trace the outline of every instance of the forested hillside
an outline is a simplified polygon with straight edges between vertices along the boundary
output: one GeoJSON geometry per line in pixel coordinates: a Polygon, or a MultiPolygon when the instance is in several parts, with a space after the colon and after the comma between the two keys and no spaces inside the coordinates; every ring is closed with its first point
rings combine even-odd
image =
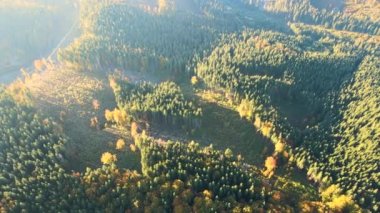
{"type": "MultiPolygon", "coordinates": [[[[266,15],[258,10],[250,11],[243,10],[257,20],[253,22],[241,15],[239,9],[245,6],[239,4],[239,8],[233,9],[218,1],[193,1],[197,8],[195,11],[191,8],[187,10],[170,10],[163,14],[153,7],[143,8],[126,4],[107,4],[87,5],[85,11],[87,15],[82,18],[81,22],[85,31],[79,39],[59,54],[59,59],[71,65],[78,66],[82,69],[96,70],[101,69],[112,70],[113,68],[133,70],[143,72],[154,72],[158,75],[167,72],[182,73],[190,69],[192,59],[196,56],[201,56],[209,50],[214,41],[220,37],[222,33],[236,32],[246,26],[269,27],[262,23],[266,15]],[[228,8],[228,14],[224,12],[228,8]]],[[[274,22],[270,20],[269,25],[275,26],[274,22]]]]}
{"type": "MultiPolygon", "coordinates": [[[[56,60],[37,60],[31,73],[24,72],[23,78],[0,88],[0,212],[229,212],[378,212],[380,208],[380,45],[379,2],[342,0],[327,1],[296,0],[83,0],[79,2],[81,35],[68,45],[58,51],[56,60]]],[[[14,1],[3,4],[22,10],[38,7],[37,1],[28,2],[14,1]]],[[[40,16],[32,15],[35,22],[40,16]]],[[[54,5],[53,0],[44,2],[54,5]]],[[[16,44],[21,39],[14,37],[16,44]]]]}
{"type": "Polygon", "coordinates": [[[343,30],[366,33],[374,35],[379,35],[380,26],[377,18],[378,6],[378,1],[352,1],[348,0],[324,1],[302,0],[278,0],[274,1],[256,0],[241,0],[250,5],[252,5],[274,13],[292,22],[302,22],[308,24],[322,25],[322,26],[339,30],[343,30]],[[362,11],[366,7],[361,4],[369,4],[369,7],[373,7],[377,8],[365,15],[364,14],[354,13],[358,6],[362,11]],[[345,5],[347,8],[344,12],[345,5]]]}
{"type": "MultiPolygon", "coordinates": [[[[117,156],[108,152],[104,153],[101,158],[103,164],[102,168],[92,169],[88,168],[84,173],[66,173],[63,166],[66,159],[63,149],[68,140],[59,131],[58,124],[53,122],[48,118],[41,118],[39,113],[27,106],[16,104],[12,96],[9,92],[2,89],[0,94],[1,120],[1,146],[0,159],[2,160],[0,178],[1,183],[0,190],[0,210],[13,212],[60,211],[70,210],[91,212],[104,210],[112,212],[122,209],[127,209],[140,212],[144,209],[152,211],[204,211],[230,211],[235,210],[249,212],[266,208],[281,210],[300,208],[294,203],[282,204],[283,196],[289,193],[283,190],[294,190],[301,194],[303,189],[296,186],[280,189],[281,182],[274,188],[264,184],[264,177],[256,170],[245,165],[229,150],[222,152],[215,150],[211,147],[202,148],[196,143],[192,142],[187,145],[179,142],[157,142],[143,133],[134,135],[136,147],[141,151],[141,158],[142,174],[116,167],[117,156]]],[[[120,156],[126,151],[122,146],[117,148],[120,156]]]]}
{"type": "Polygon", "coordinates": [[[301,168],[307,168],[309,177],[314,180],[323,184],[339,183],[341,187],[351,192],[363,202],[376,207],[376,198],[378,194],[377,186],[379,159],[379,147],[377,114],[379,101],[375,98],[373,90],[378,90],[377,83],[372,77],[378,70],[378,56],[367,56],[363,58],[363,51],[355,49],[348,52],[337,51],[326,43],[322,46],[318,41],[312,41],[305,36],[292,37],[274,33],[244,32],[238,37],[234,35],[222,41],[207,58],[199,63],[196,72],[209,87],[221,88],[228,93],[232,93],[237,102],[242,101],[238,109],[241,115],[249,120],[267,137],[276,143],[284,143],[291,149],[292,160],[301,168]],[[364,108],[360,107],[359,99],[364,101],[368,107],[364,108]],[[303,117],[299,117],[298,110],[307,112],[303,117]],[[361,154],[355,153],[360,143],[361,154]],[[359,108],[363,110],[367,109],[365,113],[356,112],[359,108]],[[367,157],[361,161],[359,156],[363,154],[367,157]],[[362,91],[355,90],[359,84],[362,91]],[[367,119],[361,116],[369,116],[373,119],[367,119]],[[289,107],[296,112],[289,112],[289,107]],[[359,167],[366,171],[359,172],[359,167]],[[362,195],[362,191],[366,191],[366,195],[362,195]],[[346,124],[354,121],[359,123],[346,124]],[[355,175],[359,173],[368,175],[355,175]]]}
{"type": "Polygon", "coordinates": [[[1,127],[0,132],[1,136],[0,149],[1,168],[0,173],[0,210],[18,212],[22,210],[31,211],[43,211],[48,210],[52,211],[58,208],[67,208],[77,202],[67,196],[77,190],[74,186],[80,182],[72,177],[64,171],[62,164],[65,162],[63,149],[66,142],[66,138],[62,134],[58,132],[56,124],[48,118],[43,118],[30,107],[17,104],[9,94],[2,88],[0,92],[0,105],[1,127]]]}

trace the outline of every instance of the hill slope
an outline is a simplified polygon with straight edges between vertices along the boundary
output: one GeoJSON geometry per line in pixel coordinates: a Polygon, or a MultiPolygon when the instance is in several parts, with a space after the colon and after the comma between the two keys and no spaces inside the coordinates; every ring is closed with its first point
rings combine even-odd
{"type": "Polygon", "coordinates": [[[339,2],[298,0],[272,1],[197,1],[96,1],[81,1],[81,19],[82,35],[67,47],[59,51],[58,61],[40,64],[32,74],[1,90],[0,108],[3,106],[0,146],[6,147],[0,156],[6,163],[1,166],[0,210],[17,211],[25,210],[34,211],[80,210],[85,211],[152,211],[197,212],[209,210],[217,212],[287,211],[304,212],[359,212],[360,208],[375,212],[379,210],[379,108],[379,58],[380,52],[379,25],[376,21],[349,14],[346,10],[350,5],[339,2]],[[13,128],[21,125],[23,131],[11,132],[13,128]],[[49,115],[52,119],[40,119],[49,115]]]}

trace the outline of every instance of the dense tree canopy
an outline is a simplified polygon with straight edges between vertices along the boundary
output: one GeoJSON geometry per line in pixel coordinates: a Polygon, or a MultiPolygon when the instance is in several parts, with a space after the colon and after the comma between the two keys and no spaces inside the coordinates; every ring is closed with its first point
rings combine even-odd
{"type": "Polygon", "coordinates": [[[0,157],[1,161],[0,180],[0,210],[15,212],[44,212],[67,211],[97,212],[106,211],[110,212],[130,210],[137,211],[149,210],[166,211],[210,211],[230,211],[237,208],[251,211],[267,208],[282,210],[298,208],[269,200],[272,189],[264,187],[260,173],[245,166],[234,157],[231,151],[222,152],[215,150],[211,147],[202,148],[194,142],[187,144],[169,142],[163,145],[144,135],[136,135],[136,143],[142,154],[141,161],[144,175],[120,168],[115,166],[116,155],[107,152],[100,157],[105,166],[95,169],[88,168],[85,172],[69,174],[63,167],[65,161],[64,148],[66,139],[56,130],[54,122],[48,119],[43,119],[32,108],[16,104],[6,92],[0,91],[0,115],[1,119],[0,134],[2,138],[0,142],[0,157]]]}
{"type": "MultiPolygon", "coordinates": [[[[195,70],[198,75],[209,87],[222,89],[228,93],[232,93],[240,105],[236,108],[242,116],[252,121],[262,134],[277,143],[285,141],[294,157],[290,158],[301,168],[306,168],[310,177],[316,181],[326,185],[333,183],[337,183],[351,194],[364,205],[377,209],[378,195],[377,184],[379,164],[378,157],[379,153],[378,124],[376,117],[379,101],[374,94],[379,88],[377,82],[371,75],[376,75],[379,70],[377,52],[379,44],[374,42],[372,46],[352,46],[348,49],[342,48],[337,51],[334,46],[335,42],[321,44],[322,40],[315,40],[301,33],[296,36],[288,36],[280,33],[243,31],[241,34],[225,37],[209,56],[200,61],[195,70]],[[285,110],[290,106],[295,110],[308,111],[307,115],[301,116],[285,110]],[[367,156],[360,161],[359,155],[367,156]],[[358,173],[359,164],[363,171],[358,173]],[[362,102],[366,107],[360,106],[362,102]],[[360,149],[362,153],[356,153],[360,149]],[[364,190],[367,194],[363,195],[364,190]]],[[[334,40],[338,41],[345,38],[335,36],[334,40]]],[[[349,40],[345,40],[349,43],[343,45],[350,45],[349,40]]]]}
{"type": "MultiPolygon", "coordinates": [[[[74,122],[69,123],[64,120],[65,111],[51,110],[61,117],[58,124],[28,103],[34,98],[20,81],[0,90],[0,212],[64,212],[68,211],[89,212],[262,212],[266,211],[285,212],[339,212],[360,211],[358,206],[374,212],[379,212],[380,148],[380,25],[376,17],[360,16],[347,12],[348,1],[280,0],[271,1],[257,0],[138,0],[130,1],[108,0],[81,0],[80,14],[81,36],[58,53],[58,65],[48,64],[52,71],[72,71],[69,75],[91,76],[105,87],[93,96],[101,96],[108,103],[82,95],[93,108],[67,107],[68,114],[91,115],[90,125],[97,127],[105,120],[117,125],[105,125],[104,129],[92,128],[89,134],[117,137],[114,141],[102,141],[100,155],[96,157],[101,168],[90,162],[91,167],[81,171],[67,171],[68,145],[76,147],[82,139],[76,135],[71,139],[64,134],[73,129],[78,133],[80,125],[74,122]],[[132,166],[142,171],[131,171],[118,164],[133,152],[140,164],[132,166]],[[302,169],[305,186],[282,175],[296,168],[302,169]],[[231,151],[241,145],[260,159],[249,161],[231,151]],[[214,149],[211,144],[221,137],[221,144],[226,141],[225,135],[231,136],[233,143],[223,144],[225,151],[214,149]],[[265,144],[256,153],[256,131],[265,144]],[[206,93],[217,96],[213,101],[201,96],[206,93]],[[154,131],[155,138],[147,136],[145,128],[154,131]],[[199,139],[204,147],[192,141],[201,132],[199,139]],[[182,134],[185,127],[191,127],[191,134],[182,134]],[[213,139],[209,135],[229,130],[213,139]],[[129,80],[123,76],[156,82],[129,80]],[[180,143],[160,138],[179,138],[180,143]],[[201,126],[210,117],[210,127],[201,126]],[[222,130],[211,133],[210,129],[216,127],[222,130]],[[155,130],[155,126],[172,128],[155,130]],[[206,116],[206,111],[218,116],[206,116]],[[218,120],[225,115],[224,122],[218,120]],[[229,134],[240,128],[236,134],[229,134]],[[317,187],[321,193],[318,198],[317,187]]],[[[38,59],[34,66],[42,77],[48,63],[38,59]]],[[[35,107],[45,109],[42,105],[52,106],[46,98],[35,107]]],[[[66,84],[72,89],[73,85],[63,79],[58,79],[66,84]]],[[[25,71],[26,81],[34,81],[25,71]]]]}
{"type": "Polygon", "coordinates": [[[65,172],[62,166],[64,162],[64,146],[66,139],[56,131],[55,124],[49,119],[44,119],[31,108],[19,105],[5,92],[1,89],[0,94],[0,134],[1,138],[0,143],[0,208],[10,209],[15,212],[21,212],[21,210],[32,211],[36,212],[45,210],[54,211],[57,209],[63,209],[74,208],[80,202],[80,198],[71,197],[71,193],[76,193],[81,194],[81,189],[74,186],[79,183],[78,179],[72,177],[65,172]]]}
{"type": "Polygon", "coordinates": [[[111,78],[112,85],[119,108],[123,110],[133,117],[136,120],[144,119],[165,124],[172,125],[188,124],[195,127],[200,125],[198,117],[199,118],[203,112],[193,102],[186,99],[179,86],[172,82],[165,82],[155,85],[145,82],[134,84],[128,81],[115,78],[111,78]]]}
{"type": "MultiPolygon", "coordinates": [[[[94,2],[89,0],[83,2],[83,14],[87,14],[81,19],[81,24],[85,32],[78,40],[59,53],[60,60],[80,67],[85,70],[103,69],[110,70],[114,68],[157,73],[168,72],[183,73],[190,69],[192,59],[196,56],[202,56],[222,34],[236,31],[241,29],[245,26],[254,26],[260,28],[275,27],[274,23],[261,23],[265,18],[264,12],[244,10],[248,15],[242,17],[240,10],[233,10],[227,4],[215,0],[203,1],[189,1],[189,6],[184,10],[173,10],[157,14],[154,10],[144,9],[134,5],[122,2],[110,3],[106,1],[94,2]],[[255,18],[254,22],[246,19],[249,15],[255,18]],[[228,8],[231,10],[227,13],[223,12],[228,8]]],[[[239,9],[245,8],[241,4],[239,9]]]]}

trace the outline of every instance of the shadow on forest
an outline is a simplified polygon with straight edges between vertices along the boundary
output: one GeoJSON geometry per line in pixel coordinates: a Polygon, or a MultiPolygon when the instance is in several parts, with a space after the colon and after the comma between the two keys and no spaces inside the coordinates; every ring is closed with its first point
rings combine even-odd
{"type": "Polygon", "coordinates": [[[263,167],[265,158],[273,153],[274,147],[272,143],[267,139],[260,135],[251,123],[244,119],[240,118],[239,114],[235,111],[211,102],[200,101],[203,112],[201,120],[201,127],[191,133],[185,134],[187,133],[179,128],[166,127],[155,125],[152,126],[150,134],[162,139],[167,140],[186,142],[193,140],[199,143],[203,146],[207,146],[212,144],[215,149],[222,150],[229,148],[232,150],[235,155],[242,155],[246,162],[252,164],[263,167]]]}
{"type": "Polygon", "coordinates": [[[235,155],[241,154],[247,162],[263,167],[265,158],[273,152],[274,148],[272,143],[267,139],[260,135],[255,128],[252,123],[250,123],[245,119],[241,118],[237,112],[214,103],[204,102],[202,105],[203,111],[202,128],[197,132],[196,137],[202,145],[207,145],[212,144],[217,149],[224,150],[229,148],[233,151],[235,155]]]}

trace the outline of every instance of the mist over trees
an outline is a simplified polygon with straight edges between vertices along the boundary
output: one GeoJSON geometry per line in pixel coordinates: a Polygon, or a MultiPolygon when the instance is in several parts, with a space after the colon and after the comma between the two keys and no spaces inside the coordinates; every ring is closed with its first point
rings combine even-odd
{"type": "Polygon", "coordinates": [[[50,53],[49,51],[55,47],[60,41],[60,40],[70,28],[76,16],[73,3],[66,1],[29,1],[21,0],[11,1],[5,0],[0,3],[0,47],[2,50],[0,54],[0,72],[7,71],[11,67],[17,67],[12,70],[16,70],[36,59],[47,57],[50,53]]]}

